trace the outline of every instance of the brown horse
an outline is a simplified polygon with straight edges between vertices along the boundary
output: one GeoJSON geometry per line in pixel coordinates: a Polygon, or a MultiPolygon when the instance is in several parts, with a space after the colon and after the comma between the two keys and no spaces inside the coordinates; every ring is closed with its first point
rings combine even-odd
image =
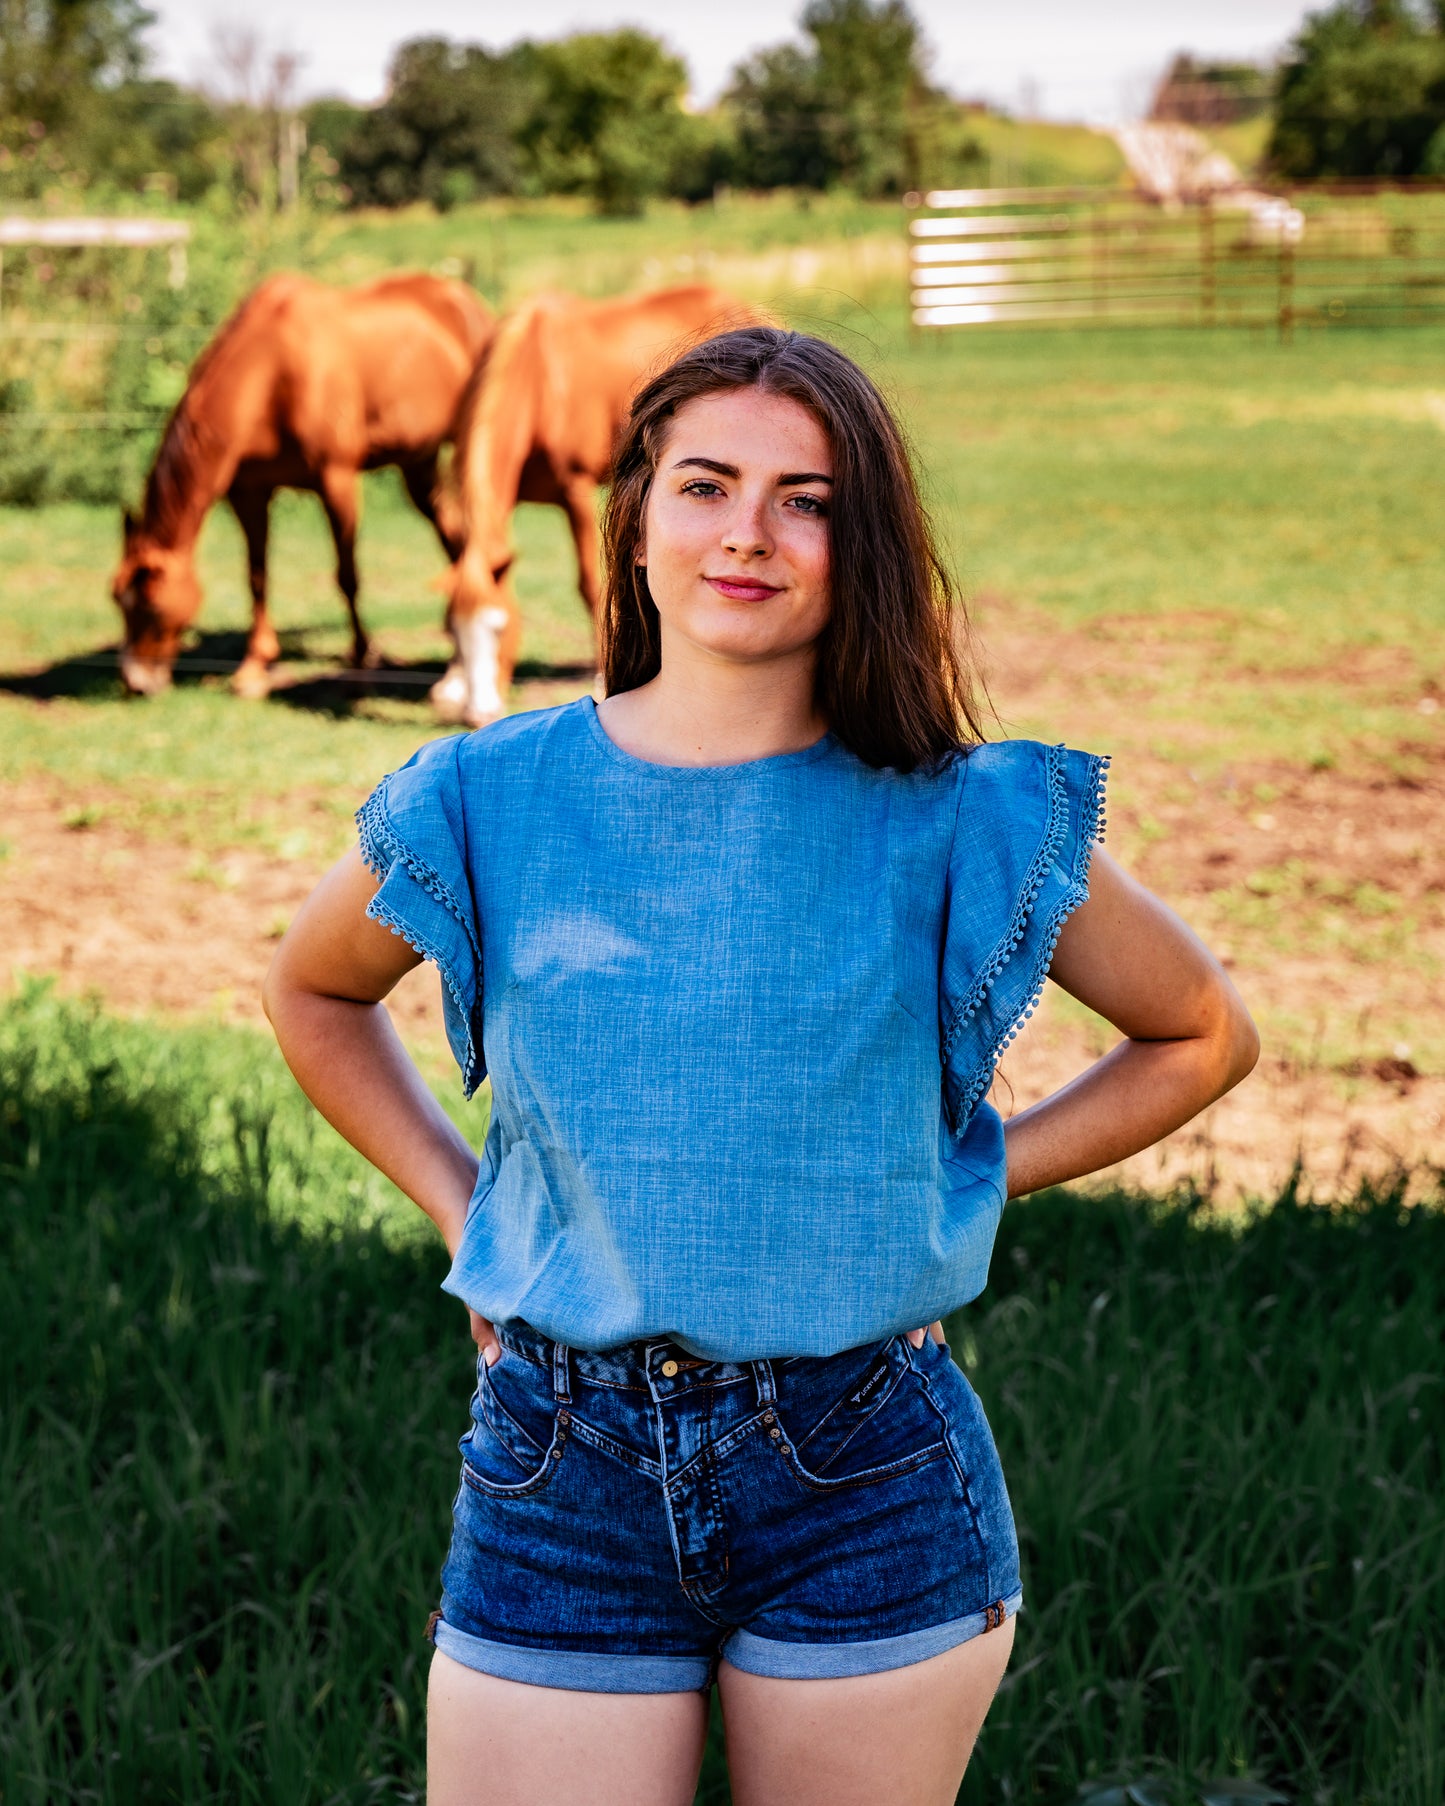
{"type": "Polygon", "coordinates": [[[448,621],[456,645],[452,665],[430,694],[442,717],[480,725],[502,714],[520,637],[520,618],[508,577],[514,559],[509,520],[518,501],[550,502],[565,509],[575,542],[581,594],[590,612],[598,600],[598,539],[595,492],[609,474],[616,439],[632,395],[646,375],[695,341],[760,318],[758,311],[717,289],[692,286],[598,302],[558,294],[534,298],[504,319],[470,383],[457,423],[455,474],[466,546],[450,572],[448,621]]]}
{"type": "Polygon", "coordinates": [[[200,356],[164,435],[149,477],[141,520],[125,514],[123,554],[111,590],[126,619],[120,669],[129,691],[150,694],[168,684],[181,637],[202,603],[193,554],[204,516],[224,495],[246,535],[253,617],[246,658],[231,682],[239,694],[263,695],[280,645],[266,610],[266,556],[269,502],[279,486],[318,493],[336,545],[338,582],[351,615],[354,665],[368,664],[371,650],[358,613],[355,549],[360,471],[397,464],[413,503],[434,526],[451,560],[462,545],[450,519],[438,514],[437,462],[471,373],[495,327],[482,301],[462,284],[417,274],[392,276],[352,289],[335,289],[298,275],[271,276],[245,300],[200,356]]]}

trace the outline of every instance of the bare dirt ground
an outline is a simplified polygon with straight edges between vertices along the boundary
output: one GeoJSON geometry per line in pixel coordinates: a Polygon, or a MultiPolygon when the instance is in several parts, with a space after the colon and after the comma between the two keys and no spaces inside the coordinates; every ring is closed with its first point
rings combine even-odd
{"type": "MultiPolygon", "coordinates": [[[[1445,750],[1423,734],[1407,777],[1371,768],[1353,772],[1258,766],[1196,780],[1178,760],[1150,750],[1159,719],[1141,706],[1152,681],[1136,628],[1074,634],[1000,609],[985,610],[993,696],[1008,727],[1035,718],[1074,744],[1097,745],[1100,689],[1120,694],[1109,750],[1124,781],[1111,805],[1109,842],[1119,856],[1187,916],[1222,953],[1260,1017],[1334,1024],[1317,1055],[1267,1046],[1258,1071],[1243,1087],[1118,1175],[1150,1188],[1189,1178],[1227,1197],[1272,1194],[1298,1161],[1321,1196],[1351,1188],[1362,1174],[1445,1163],[1445,1072],[1421,1064],[1417,1046],[1371,1032],[1371,1020],[1399,1021],[1402,1007],[1439,1029],[1445,1012],[1445,750]],[[1383,900],[1380,935],[1403,916],[1409,931],[1398,950],[1381,956],[1353,901],[1363,890],[1383,900]],[[1240,910],[1254,880],[1295,887],[1259,920],[1240,910]],[[1355,1057],[1338,1058],[1339,1025],[1354,1032],[1355,1057]],[[1312,932],[1291,933],[1292,909],[1312,932]],[[1321,929],[1340,925],[1344,943],[1321,929]]],[[[3,972],[53,973],[65,991],[98,994],[112,1010],[260,1023],[259,986],[276,939],[318,873],[241,848],[199,865],[191,850],[139,837],[99,812],[79,810],[63,785],[34,781],[0,790],[0,812],[12,850],[0,864],[3,972]]],[[[1113,1032],[1053,999],[1011,1050],[994,1096],[1002,1109],[1023,1108],[1107,1047],[1113,1032]]],[[[399,1027],[433,1071],[444,1058],[439,992],[429,967],[409,976],[392,1000],[399,1027]]]]}
{"type": "MultiPolygon", "coordinates": [[[[1047,723],[1050,737],[1109,751],[1114,757],[1107,844],[1126,866],[1179,910],[1215,948],[1266,1029],[1261,1061],[1247,1082],[1155,1149],[1124,1164],[1117,1175],[1153,1189],[1186,1178],[1229,1195],[1271,1195],[1298,1164],[1319,1196],[1343,1194],[1364,1175],[1385,1176],[1400,1168],[1445,1167],[1445,1071],[1421,1065],[1420,1043],[1445,1024],[1445,752],[1437,704],[1429,707],[1398,771],[1381,761],[1348,771],[1263,763],[1197,773],[1178,760],[1179,745],[1209,747],[1207,709],[1188,706],[1191,659],[1201,686],[1216,686],[1206,622],[1191,654],[1187,622],[1113,619],[1074,633],[985,597],[980,606],[993,700],[1008,727],[1022,717],[1047,723]],[[1179,718],[1165,721],[1172,756],[1159,756],[1160,700],[1175,695],[1186,705],[1179,718]],[[1270,1044],[1269,1022],[1294,1024],[1293,1047],[1270,1044]],[[1100,744],[1100,697],[1117,700],[1100,744]],[[1380,913],[1362,916],[1361,898],[1380,913]]],[[[1026,1108],[1114,1040],[1105,1026],[1080,1020],[1051,991],[1003,1064],[994,1099],[1003,1110],[1026,1108]]],[[[1390,683],[1392,673],[1362,660],[1337,676],[1341,685],[1390,683]]]]}

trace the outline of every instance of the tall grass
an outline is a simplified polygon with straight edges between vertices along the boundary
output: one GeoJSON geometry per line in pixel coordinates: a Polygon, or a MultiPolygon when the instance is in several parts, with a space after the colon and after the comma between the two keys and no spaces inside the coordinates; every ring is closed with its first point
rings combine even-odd
{"type": "MultiPolygon", "coordinates": [[[[0,1010],[0,1766],[4,1801],[362,1802],[421,1798],[426,1615],[434,1601],[469,1382],[469,1349],[459,1308],[436,1292],[440,1252],[304,1109],[263,1041],[239,1031],[166,1031],[114,1021],[34,988],[0,1010]]],[[[950,1329],[994,1420],[1023,1535],[1027,1605],[1012,1666],[962,1798],[1064,1799],[1087,1780],[1156,1778],[1159,1799],[1196,1797],[1201,1778],[1254,1776],[1299,1799],[1437,1806],[1445,1787],[1445,1519],[1441,1466],[1445,1212],[1366,1197],[1329,1211],[1289,1196],[1248,1222],[1228,1224],[1188,1205],[1054,1193],[1007,1211],[990,1291],[950,1329]]],[[[726,1799],[720,1754],[712,1748],[701,1798],[726,1799]]]]}

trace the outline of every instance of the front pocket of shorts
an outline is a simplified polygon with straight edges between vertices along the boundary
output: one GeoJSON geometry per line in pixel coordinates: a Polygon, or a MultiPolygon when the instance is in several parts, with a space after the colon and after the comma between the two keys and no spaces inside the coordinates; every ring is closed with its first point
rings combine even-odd
{"type": "Polygon", "coordinates": [[[900,1337],[883,1344],[804,1430],[784,1390],[777,1403],[785,1434],[780,1443],[799,1479],[820,1490],[876,1484],[948,1456],[947,1423],[909,1360],[900,1337]]]}
{"type": "Polygon", "coordinates": [[[555,1403],[544,1371],[514,1355],[507,1355],[491,1369],[479,1362],[477,1391],[472,1402],[472,1428],[462,1442],[463,1480],[478,1490],[500,1496],[530,1493],[545,1485],[558,1462],[561,1445],[558,1440],[555,1403]]]}

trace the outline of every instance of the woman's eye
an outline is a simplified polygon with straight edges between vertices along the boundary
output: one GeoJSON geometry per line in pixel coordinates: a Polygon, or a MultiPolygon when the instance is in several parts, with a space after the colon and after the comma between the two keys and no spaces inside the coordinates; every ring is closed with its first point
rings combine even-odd
{"type": "Polygon", "coordinates": [[[809,494],[800,494],[791,498],[791,503],[798,512],[817,517],[826,516],[828,509],[827,504],[822,498],[809,494]]]}
{"type": "Polygon", "coordinates": [[[693,479],[683,485],[681,493],[686,494],[709,495],[722,493],[719,485],[706,479],[693,479]]]}

